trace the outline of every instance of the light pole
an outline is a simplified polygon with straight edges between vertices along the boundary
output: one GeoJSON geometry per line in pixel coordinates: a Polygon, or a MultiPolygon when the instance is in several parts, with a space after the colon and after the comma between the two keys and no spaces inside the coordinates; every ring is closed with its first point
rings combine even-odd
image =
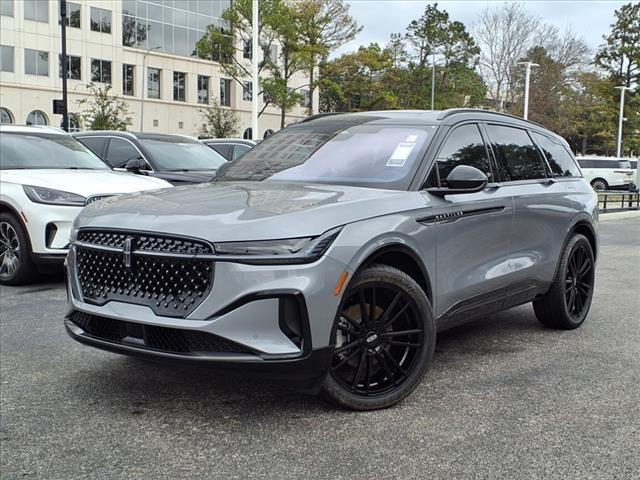
{"type": "Polygon", "coordinates": [[[518,62],[518,65],[525,65],[525,83],[524,106],[524,112],[523,117],[526,121],[528,118],[529,92],[530,76],[532,66],[533,67],[539,67],[539,65],[532,62],[528,61],[526,62],[518,62]]]}
{"type": "Polygon", "coordinates": [[[629,90],[629,91],[633,90],[629,87],[625,86],[618,86],[614,88],[621,90],[620,98],[619,117],[618,131],[617,140],[617,152],[616,156],[619,157],[621,156],[622,139],[622,133],[624,117],[624,103],[625,91],[629,90]]]}
{"type": "Polygon", "coordinates": [[[259,139],[259,119],[258,114],[259,102],[259,88],[258,65],[260,53],[259,50],[259,0],[253,0],[252,3],[252,82],[252,139],[255,140],[259,139]]]}
{"type": "Polygon", "coordinates": [[[432,53],[432,72],[431,93],[431,110],[434,110],[435,102],[435,75],[436,71],[435,66],[435,56],[436,52],[434,50],[432,53]]]}
{"type": "Polygon", "coordinates": [[[142,69],[142,76],[141,74],[142,79],[141,100],[140,125],[140,132],[144,132],[143,123],[144,113],[145,91],[145,83],[146,75],[145,70],[146,62],[146,58],[150,51],[156,50],[162,48],[159,46],[151,48],[147,48],[143,56],[142,69]]]}

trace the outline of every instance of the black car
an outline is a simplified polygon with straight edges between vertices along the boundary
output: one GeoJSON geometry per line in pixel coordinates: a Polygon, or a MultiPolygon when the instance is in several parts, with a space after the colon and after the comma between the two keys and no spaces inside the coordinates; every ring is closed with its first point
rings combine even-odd
{"type": "Polygon", "coordinates": [[[239,158],[255,146],[256,142],[244,139],[203,139],[202,142],[223,156],[229,161],[235,160],[239,158]]]}
{"type": "Polygon", "coordinates": [[[218,167],[226,163],[226,159],[221,155],[194,138],[181,135],[124,132],[118,131],[91,131],[72,134],[108,164],[117,169],[125,169],[131,172],[153,176],[161,178],[175,185],[208,182],[213,178],[218,167]]]}

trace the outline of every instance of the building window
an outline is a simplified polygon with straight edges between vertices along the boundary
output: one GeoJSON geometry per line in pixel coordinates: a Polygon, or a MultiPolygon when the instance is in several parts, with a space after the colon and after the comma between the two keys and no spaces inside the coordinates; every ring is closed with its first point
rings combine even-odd
{"type": "Polygon", "coordinates": [[[111,61],[96,59],[91,59],[91,80],[95,82],[111,84],[111,61]]]}
{"type": "Polygon", "coordinates": [[[5,16],[13,17],[14,15],[14,8],[13,4],[14,0],[0,0],[0,15],[5,16]]]}
{"type": "Polygon", "coordinates": [[[29,113],[27,117],[26,124],[29,125],[48,125],[48,121],[47,116],[42,112],[37,110],[29,113]]]}
{"type": "Polygon", "coordinates": [[[274,64],[278,63],[277,62],[278,54],[278,50],[277,45],[271,44],[267,45],[262,46],[264,58],[265,60],[268,59],[274,64]]]}
{"type": "Polygon", "coordinates": [[[134,76],[135,69],[134,65],[123,64],[123,95],[131,96],[135,96],[134,84],[135,86],[135,74],[134,76]]]}
{"type": "Polygon", "coordinates": [[[81,28],[81,6],[75,3],[67,2],[67,10],[68,26],[72,28],[81,28]]]}
{"type": "MultiPolygon", "coordinates": [[[[71,132],[78,132],[81,130],[80,127],[80,123],[78,115],[74,113],[69,113],[68,116],[68,131],[71,132]]],[[[62,120],[60,126],[62,127],[62,120]]]]}
{"type": "Polygon", "coordinates": [[[7,72],[14,72],[14,46],[6,46],[2,45],[0,48],[0,71],[7,72]]]}
{"type": "MultiPolygon", "coordinates": [[[[75,80],[81,80],[81,57],[75,56],[67,55],[67,78],[75,80]]],[[[62,79],[62,56],[60,53],[59,58],[59,75],[62,79]]]]}
{"type": "Polygon", "coordinates": [[[206,76],[198,75],[198,92],[197,90],[198,96],[197,101],[201,104],[209,104],[209,83],[210,77],[206,76]]]}
{"type": "Polygon", "coordinates": [[[14,121],[12,113],[7,109],[3,107],[0,107],[0,124],[10,124],[14,123],[14,121]]]}
{"type": "Polygon", "coordinates": [[[253,88],[252,82],[248,81],[244,81],[243,84],[243,100],[246,101],[252,101],[253,99],[253,88]]]}
{"type": "Polygon", "coordinates": [[[24,0],[23,7],[24,5],[24,17],[26,20],[30,20],[47,23],[49,14],[48,13],[49,2],[40,0],[24,0]]]}
{"type": "Polygon", "coordinates": [[[173,97],[174,101],[179,101],[183,102],[186,101],[186,74],[182,72],[173,72],[173,97]]]}
{"type": "Polygon", "coordinates": [[[250,39],[246,39],[242,42],[244,42],[243,47],[243,58],[247,59],[251,59],[252,57],[252,40],[250,39]]]}
{"type": "Polygon", "coordinates": [[[44,51],[25,49],[25,73],[30,75],[47,76],[49,75],[49,53],[44,51]]]}
{"type": "Polygon", "coordinates": [[[300,92],[302,96],[300,100],[300,106],[304,108],[309,108],[311,104],[310,90],[301,90],[301,92],[300,92]]]}
{"type": "Polygon", "coordinates": [[[231,79],[220,78],[220,96],[219,101],[221,106],[225,106],[229,107],[231,104],[231,79]]]}
{"type": "Polygon", "coordinates": [[[153,68],[149,68],[147,73],[148,95],[147,93],[148,98],[153,98],[157,99],[161,98],[161,91],[160,87],[161,71],[160,69],[153,68]]]}
{"type": "Polygon", "coordinates": [[[90,12],[90,20],[91,30],[94,31],[109,34],[111,33],[111,11],[109,10],[93,7],[91,7],[90,12]]]}

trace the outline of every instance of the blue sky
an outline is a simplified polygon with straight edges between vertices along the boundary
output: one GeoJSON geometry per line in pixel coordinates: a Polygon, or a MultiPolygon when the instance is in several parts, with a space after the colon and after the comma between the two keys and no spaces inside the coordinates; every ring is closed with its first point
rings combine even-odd
{"type": "MultiPolygon", "coordinates": [[[[522,1],[529,12],[540,17],[544,22],[555,25],[562,30],[570,28],[581,37],[594,52],[602,42],[602,36],[608,32],[614,20],[614,11],[627,2],[595,0],[569,1],[564,0],[548,1],[531,1],[522,1]]],[[[391,33],[404,32],[410,21],[420,17],[429,2],[417,0],[346,0],[350,5],[351,13],[364,28],[355,40],[344,45],[333,54],[337,55],[354,50],[360,45],[376,42],[385,45],[391,33]]],[[[506,2],[479,0],[475,1],[465,0],[446,0],[438,2],[439,7],[449,12],[451,19],[463,22],[468,28],[475,21],[481,11],[488,6],[499,6],[506,2]]]]}

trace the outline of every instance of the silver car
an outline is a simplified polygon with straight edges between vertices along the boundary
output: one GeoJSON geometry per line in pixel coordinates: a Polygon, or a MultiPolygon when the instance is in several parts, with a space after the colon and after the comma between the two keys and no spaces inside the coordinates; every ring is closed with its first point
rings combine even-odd
{"type": "Polygon", "coordinates": [[[75,222],[68,261],[69,311],[64,322],[68,333],[77,341],[114,352],[221,367],[244,374],[256,373],[286,379],[348,409],[368,410],[391,406],[408,395],[420,382],[432,361],[437,332],[530,301],[540,322],[548,328],[575,329],[585,320],[592,300],[597,246],[597,196],[582,176],[565,140],[538,125],[502,114],[466,109],[439,111],[388,111],[318,117],[290,126],[262,142],[237,161],[222,166],[213,183],[105,199],[86,207],[75,222]]]}

